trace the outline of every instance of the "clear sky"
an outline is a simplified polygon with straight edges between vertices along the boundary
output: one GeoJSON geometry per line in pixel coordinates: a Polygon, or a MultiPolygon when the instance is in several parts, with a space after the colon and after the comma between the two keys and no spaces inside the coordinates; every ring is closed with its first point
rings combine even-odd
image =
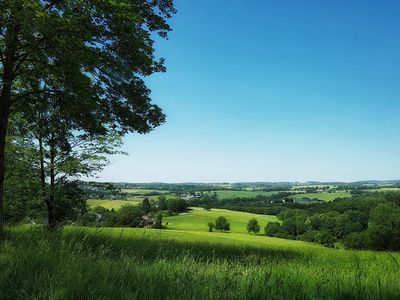
{"type": "Polygon", "coordinates": [[[147,136],[133,135],[126,136],[124,149],[130,155],[114,157],[110,166],[100,173],[97,180],[110,181],[143,182],[300,181],[312,180],[329,181],[349,181],[371,179],[400,179],[400,1],[357,0],[327,1],[202,0],[198,1],[176,0],[178,12],[171,23],[173,30],[168,41],[157,42],[157,54],[166,58],[167,73],[155,75],[147,80],[155,102],[161,106],[167,115],[167,122],[147,136]]]}

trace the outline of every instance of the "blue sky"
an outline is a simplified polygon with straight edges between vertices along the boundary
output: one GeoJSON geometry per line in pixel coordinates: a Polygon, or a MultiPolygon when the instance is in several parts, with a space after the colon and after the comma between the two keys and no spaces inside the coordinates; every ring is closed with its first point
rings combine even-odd
{"type": "Polygon", "coordinates": [[[111,181],[146,182],[297,181],[315,180],[326,181],[349,181],[371,179],[400,179],[400,5],[399,1],[279,1],[207,0],[197,1],[175,0],[178,12],[171,22],[173,30],[168,41],[157,41],[157,54],[166,58],[167,73],[159,74],[147,79],[154,101],[162,107],[167,115],[167,123],[148,135],[131,134],[125,138],[124,150],[130,155],[113,157],[110,164],[99,176],[98,180],[111,181]]]}

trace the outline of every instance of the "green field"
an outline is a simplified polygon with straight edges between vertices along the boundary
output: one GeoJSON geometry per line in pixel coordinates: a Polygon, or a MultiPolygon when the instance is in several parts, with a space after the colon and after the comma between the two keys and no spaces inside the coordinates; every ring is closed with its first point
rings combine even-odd
{"type": "Polygon", "coordinates": [[[197,231],[208,231],[208,222],[214,222],[220,216],[226,217],[230,223],[231,234],[238,233],[243,233],[247,232],[247,224],[250,219],[256,218],[258,221],[262,232],[268,222],[278,221],[275,216],[253,214],[249,213],[232,211],[220,209],[212,209],[209,211],[202,208],[193,208],[189,212],[174,216],[165,217],[163,222],[168,222],[168,228],[176,230],[197,231]]]}
{"type": "MultiPolygon", "coordinates": [[[[279,192],[273,191],[267,192],[263,191],[251,190],[250,191],[246,190],[242,190],[238,191],[234,190],[217,190],[216,192],[218,199],[223,199],[244,198],[253,198],[259,195],[266,196],[270,196],[274,194],[277,194],[279,192]]],[[[214,191],[210,191],[212,192],[208,192],[209,196],[210,195],[214,195],[214,191]]],[[[205,191],[204,194],[208,194],[205,191]]]]}
{"type": "Polygon", "coordinates": [[[107,209],[118,209],[122,207],[120,206],[127,205],[137,205],[141,202],[140,201],[135,199],[129,200],[112,200],[94,199],[91,199],[87,200],[87,205],[91,208],[93,208],[99,206],[103,207],[107,209]]]}
{"type": "Polygon", "coordinates": [[[311,193],[299,194],[290,196],[290,198],[297,199],[306,198],[315,199],[313,198],[319,199],[325,201],[332,201],[336,199],[337,198],[342,198],[351,197],[351,194],[348,192],[334,192],[330,193],[326,192],[320,192],[318,193],[311,193]]]}
{"type": "Polygon", "coordinates": [[[170,192],[166,190],[162,190],[146,189],[123,189],[121,190],[123,193],[136,194],[144,195],[156,192],[162,194],[168,193],[170,192]]]}
{"type": "Polygon", "coordinates": [[[400,295],[400,254],[396,253],[329,249],[315,244],[239,233],[234,234],[214,232],[143,229],[98,228],[67,227],[62,231],[50,233],[37,227],[28,226],[8,229],[7,240],[0,245],[0,294],[3,299],[201,299],[398,299],[400,295]]]}

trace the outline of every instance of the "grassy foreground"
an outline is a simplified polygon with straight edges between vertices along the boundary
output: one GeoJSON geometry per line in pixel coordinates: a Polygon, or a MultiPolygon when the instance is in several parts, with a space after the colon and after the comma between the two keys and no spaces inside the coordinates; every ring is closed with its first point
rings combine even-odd
{"type": "Polygon", "coordinates": [[[169,230],[121,229],[68,227],[56,233],[49,233],[36,227],[18,227],[9,229],[6,240],[0,247],[0,293],[3,299],[209,299],[398,299],[400,295],[400,255],[396,253],[380,253],[365,251],[350,251],[329,249],[308,243],[241,234],[208,233],[199,231],[189,232],[169,230]]]}

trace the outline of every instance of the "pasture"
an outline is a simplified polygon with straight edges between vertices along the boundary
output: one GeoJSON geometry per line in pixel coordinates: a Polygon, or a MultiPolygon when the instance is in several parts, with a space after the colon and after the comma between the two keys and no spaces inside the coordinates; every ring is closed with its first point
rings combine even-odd
{"type": "Polygon", "coordinates": [[[208,222],[214,222],[220,216],[226,217],[230,223],[231,234],[238,233],[243,233],[247,232],[247,224],[250,219],[255,218],[257,219],[260,226],[260,232],[263,232],[264,228],[268,222],[278,221],[275,216],[254,214],[220,209],[216,209],[206,210],[202,208],[194,207],[187,213],[180,214],[175,216],[169,216],[164,218],[164,222],[168,222],[168,229],[191,231],[208,231],[208,222]]]}

